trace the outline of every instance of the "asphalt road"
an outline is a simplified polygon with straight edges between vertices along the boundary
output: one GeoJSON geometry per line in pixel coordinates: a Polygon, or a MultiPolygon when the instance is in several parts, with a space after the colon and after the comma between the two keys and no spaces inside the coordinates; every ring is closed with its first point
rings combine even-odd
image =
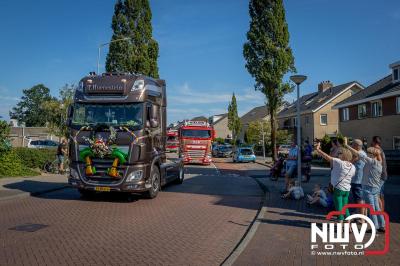
{"type": "Polygon", "coordinates": [[[209,166],[187,166],[185,170],[186,175],[184,183],[180,185],[167,185],[156,199],[149,200],[134,196],[110,194],[100,194],[89,200],[82,199],[76,190],[69,188],[33,197],[18,198],[0,202],[0,265],[81,265],[85,264],[112,265],[219,265],[232,251],[239,242],[255,217],[260,206],[263,194],[255,178],[266,173],[266,167],[256,164],[233,164],[223,159],[209,166]]]}

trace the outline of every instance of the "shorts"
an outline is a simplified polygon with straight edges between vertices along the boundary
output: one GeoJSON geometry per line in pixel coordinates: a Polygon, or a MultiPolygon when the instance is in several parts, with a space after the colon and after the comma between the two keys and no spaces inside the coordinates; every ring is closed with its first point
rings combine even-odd
{"type": "Polygon", "coordinates": [[[357,203],[363,200],[362,184],[357,184],[351,183],[351,191],[353,199],[356,203],[357,203]]]}
{"type": "Polygon", "coordinates": [[[298,165],[294,164],[289,167],[288,168],[286,172],[286,174],[290,177],[288,178],[292,178],[292,177],[294,173],[297,168],[297,166],[298,165]]]}
{"type": "Polygon", "coordinates": [[[64,162],[64,155],[57,155],[58,162],[59,164],[63,164],[64,162]]]}

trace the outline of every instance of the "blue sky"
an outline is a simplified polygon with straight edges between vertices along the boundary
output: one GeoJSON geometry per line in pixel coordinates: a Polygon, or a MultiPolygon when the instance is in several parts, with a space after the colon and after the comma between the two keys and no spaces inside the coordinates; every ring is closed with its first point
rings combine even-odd
{"type": "MultiPolygon", "coordinates": [[[[254,91],[253,80],[246,70],[242,50],[249,24],[248,1],[240,0],[167,0],[150,0],[153,14],[153,34],[160,47],[159,67],[161,77],[166,79],[168,88],[168,122],[200,115],[225,113],[233,91],[237,95],[240,115],[265,102],[261,92],[254,91]]],[[[110,26],[115,1],[40,0],[34,1],[0,1],[0,115],[7,119],[9,109],[16,104],[24,89],[42,82],[51,89],[53,95],[58,95],[59,88],[66,83],[76,83],[89,72],[95,70],[98,45],[110,40],[112,34],[110,26]]],[[[320,81],[330,80],[335,84],[356,80],[367,86],[390,72],[387,65],[400,59],[400,2],[396,0],[377,1],[373,0],[332,1],[324,0],[285,0],[286,14],[297,71],[309,77],[302,87],[302,94],[315,91],[320,81]]],[[[286,97],[290,101],[294,99],[293,94],[286,97]]],[[[103,60],[107,52],[106,48],[102,54],[103,60]]]]}

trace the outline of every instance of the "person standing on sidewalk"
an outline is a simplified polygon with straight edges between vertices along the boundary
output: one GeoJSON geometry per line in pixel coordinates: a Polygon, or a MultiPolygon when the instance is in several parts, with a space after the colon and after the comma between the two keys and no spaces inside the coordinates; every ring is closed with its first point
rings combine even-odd
{"type": "Polygon", "coordinates": [[[285,181],[285,192],[287,192],[289,188],[290,179],[292,178],[297,168],[297,167],[298,147],[297,146],[295,140],[292,140],[291,148],[290,148],[286,162],[285,181]]]}
{"type": "Polygon", "coordinates": [[[60,142],[57,149],[57,155],[59,171],[60,174],[64,174],[64,159],[67,154],[67,140],[63,137],[60,142]]]}
{"type": "MultiPolygon", "coordinates": [[[[347,145],[347,139],[345,139],[345,146],[355,155],[365,162],[365,165],[363,169],[363,175],[362,184],[364,199],[367,204],[371,205],[374,211],[381,211],[379,203],[379,197],[381,186],[382,164],[382,159],[381,154],[379,149],[374,147],[369,147],[367,150],[367,156],[359,151],[356,150],[347,145]]],[[[379,232],[385,232],[385,221],[383,215],[373,215],[369,215],[375,226],[379,232]]]]}
{"type": "Polygon", "coordinates": [[[382,165],[381,184],[380,195],[379,200],[380,208],[383,212],[384,210],[384,184],[388,177],[387,170],[386,157],[384,152],[382,148],[381,147],[381,138],[378,136],[374,136],[372,139],[372,141],[371,146],[380,150],[382,159],[382,165]]]}
{"type": "MultiPolygon", "coordinates": [[[[356,169],[355,175],[354,176],[351,181],[351,190],[353,199],[355,203],[360,204],[364,203],[363,199],[362,186],[363,170],[365,163],[364,161],[360,159],[358,154],[353,157],[353,163],[356,169]]],[[[363,142],[359,139],[355,139],[352,144],[352,148],[360,153],[361,153],[365,158],[366,154],[363,150],[363,142]]],[[[362,214],[364,214],[364,211],[361,207],[360,212],[362,214]]]]}
{"type": "MultiPolygon", "coordinates": [[[[349,150],[342,147],[338,147],[337,154],[338,158],[335,158],[329,155],[322,151],[320,145],[320,141],[316,145],[315,150],[318,154],[332,165],[331,176],[330,182],[333,187],[333,198],[335,209],[340,212],[344,206],[348,204],[348,199],[351,187],[351,182],[352,178],[355,174],[356,168],[351,162],[352,158],[352,154],[349,150]]],[[[338,219],[343,223],[344,215],[339,215],[338,219]]],[[[346,208],[345,217],[350,216],[348,208],[347,210],[346,208]]]]}

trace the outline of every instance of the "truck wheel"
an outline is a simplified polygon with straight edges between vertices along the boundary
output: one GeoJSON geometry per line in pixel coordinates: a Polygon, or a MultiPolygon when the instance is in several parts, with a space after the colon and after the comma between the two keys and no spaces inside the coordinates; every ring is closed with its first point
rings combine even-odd
{"type": "Polygon", "coordinates": [[[181,166],[179,172],[177,180],[176,178],[176,183],[178,184],[182,184],[184,180],[184,170],[183,166],[181,166]]]}
{"type": "Polygon", "coordinates": [[[152,199],[156,197],[157,196],[160,189],[160,183],[161,185],[160,178],[160,172],[157,166],[154,166],[152,169],[150,176],[151,188],[145,193],[146,198],[152,199]]]}

